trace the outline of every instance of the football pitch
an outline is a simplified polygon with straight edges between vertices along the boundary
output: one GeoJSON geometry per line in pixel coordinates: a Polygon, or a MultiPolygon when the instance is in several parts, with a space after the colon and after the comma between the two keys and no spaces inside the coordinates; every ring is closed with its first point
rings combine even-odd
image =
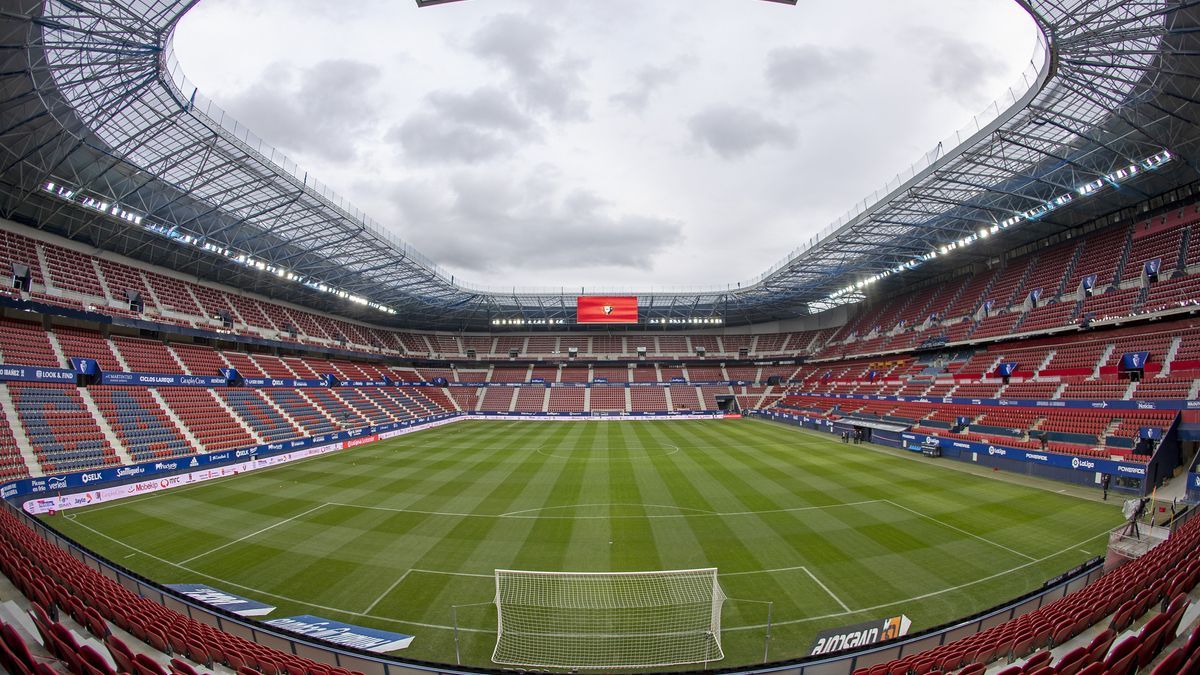
{"type": "Polygon", "coordinates": [[[637,571],[716,567],[727,600],[722,615],[723,667],[761,662],[768,601],[773,603],[770,660],[804,656],[818,630],[906,614],[915,632],[1001,603],[1104,551],[1108,531],[1122,522],[1117,502],[1104,503],[946,468],[950,462],[842,444],[835,437],[759,420],[592,422],[465,421],[279,467],[47,517],[48,524],[109,559],[162,583],[203,583],[279,607],[265,619],[305,614],[417,636],[400,657],[454,663],[452,605],[475,605],[457,609],[462,664],[488,666],[495,641],[496,609],[486,603],[495,598],[494,570],[637,571]]]}

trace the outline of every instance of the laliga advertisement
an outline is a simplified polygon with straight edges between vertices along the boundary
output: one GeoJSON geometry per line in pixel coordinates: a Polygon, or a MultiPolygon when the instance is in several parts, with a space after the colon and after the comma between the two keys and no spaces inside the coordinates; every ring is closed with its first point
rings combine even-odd
{"type": "Polygon", "coordinates": [[[638,305],[636,296],[577,296],[577,324],[636,324],[638,320],[638,305]]]}

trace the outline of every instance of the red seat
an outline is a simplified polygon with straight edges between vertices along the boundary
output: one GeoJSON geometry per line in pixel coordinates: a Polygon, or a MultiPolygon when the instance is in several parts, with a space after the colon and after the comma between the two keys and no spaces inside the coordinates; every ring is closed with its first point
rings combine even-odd
{"type": "Polygon", "coordinates": [[[136,675],[170,675],[170,673],[154,660],[145,654],[137,653],[134,658],[134,664],[136,675]]]}

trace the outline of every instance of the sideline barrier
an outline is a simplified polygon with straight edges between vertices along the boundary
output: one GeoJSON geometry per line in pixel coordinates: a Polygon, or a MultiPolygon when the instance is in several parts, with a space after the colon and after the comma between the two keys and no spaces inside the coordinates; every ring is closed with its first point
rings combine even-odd
{"type": "MultiPolygon", "coordinates": [[[[945,456],[970,462],[979,457],[995,457],[1036,466],[1042,466],[1087,473],[1093,475],[1100,473],[1142,479],[1147,475],[1147,465],[1096,458],[1012,448],[1006,446],[953,439],[910,432],[893,432],[876,431],[871,435],[874,442],[920,453],[925,440],[936,440],[945,456]]],[[[815,429],[825,427],[832,429],[833,425],[830,421],[798,414],[767,411],[753,414],[784,423],[815,429]]]]}
{"type": "Polygon", "coordinates": [[[280,442],[218,452],[41,478],[22,479],[0,487],[0,498],[17,501],[25,498],[21,508],[32,514],[42,514],[86,506],[217,479],[313,457],[463,420],[519,419],[533,421],[601,421],[722,419],[722,413],[631,413],[608,415],[598,413],[452,413],[280,442]]]}

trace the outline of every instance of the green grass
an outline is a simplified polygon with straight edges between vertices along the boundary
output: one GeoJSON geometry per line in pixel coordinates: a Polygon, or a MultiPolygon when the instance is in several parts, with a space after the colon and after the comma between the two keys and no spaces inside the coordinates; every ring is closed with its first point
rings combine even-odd
{"type": "MultiPolygon", "coordinates": [[[[621,571],[718,567],[723,589],[731,598],[774,602],[772,660],[802,656],[818,629],[906,613],[917,631],[1003,602],[1040,586],[1044,580],[1104,551],[1106,532],[1122,520],[1115,506],[945,468],[946,460],[900,457],[766,421],[462,422],[290,465],[47,518],[51,526],[110,559],[163,583],[203,582],[279,606],[272,617],[307,613],[412,634],[417,638],[400,656],[453,663],[451,605],[486,602],[493,597],[495,568],[572,571],[621,571]]],[[[724,667],[761,661],[765,605],[734,600],[724,605],[724,667]]],[[[464,663],[488,665],[495,638],[495,609],[484,606],[458,610],[464,663]]]]}

